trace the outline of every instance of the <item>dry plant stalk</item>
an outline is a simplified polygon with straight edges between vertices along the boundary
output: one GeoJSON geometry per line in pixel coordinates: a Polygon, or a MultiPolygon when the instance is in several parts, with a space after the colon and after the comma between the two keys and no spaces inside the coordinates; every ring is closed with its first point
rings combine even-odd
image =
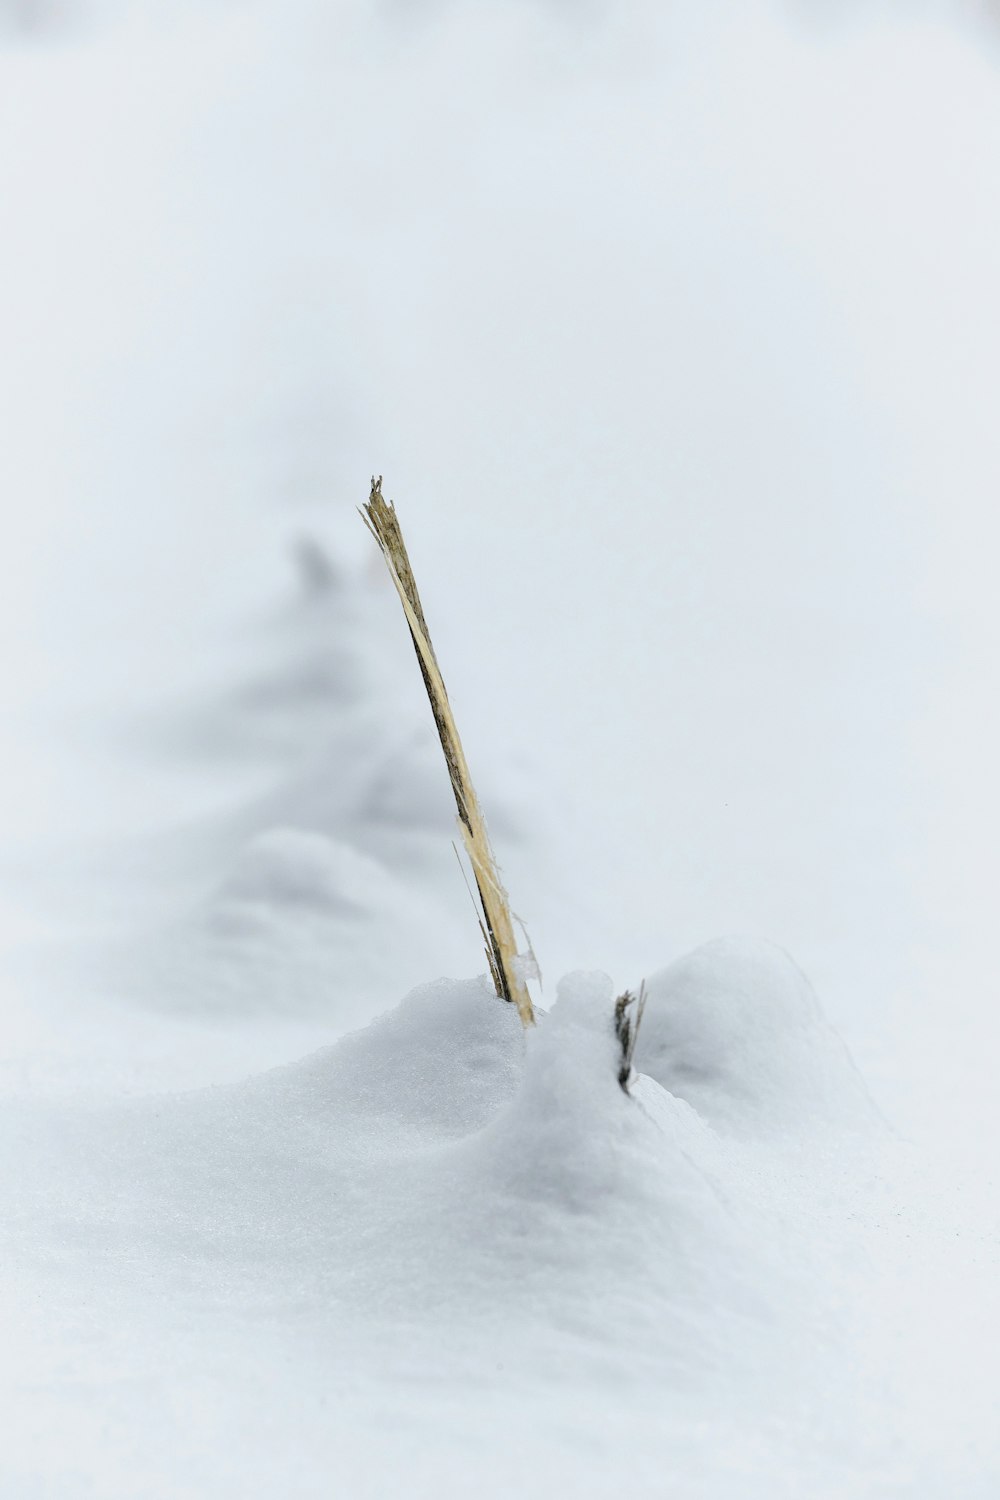
{"type": "Polygon", "coordinates": [[[639,1030],[643,1017],[646,1001],[646,989],[644,979],[640,985],[637,1000],[631,991],[627,990],[615,1001],[614,1020],[615,1033],[620,1046],[618,1081],[623,1092],[630,1093],[629,1084],[631,1078],[634,1054],[639,1030]],[[629,1011],[634,1002],[636,1006],[634,1016],[629,1011]]]}
{"type": "Polygon", "coordinates": [[[517,964],[517,949],[507,894],[501,882],[485,824],[434,650],[394,506],[382,496],[381,477],[372,479],[370,498],[360,513],[382,551],[405,613],[449,773],[465,847],[471,864],[482,909],[480,924],[490,970],[498,996],[516,1006],[522,1022],[526,1027],[535,1023],[532,1003],[517,964]]]}

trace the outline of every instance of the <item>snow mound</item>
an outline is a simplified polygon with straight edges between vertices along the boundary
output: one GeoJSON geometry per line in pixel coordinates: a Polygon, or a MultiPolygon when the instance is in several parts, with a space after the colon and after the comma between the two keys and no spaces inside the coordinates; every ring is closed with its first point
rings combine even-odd
{"type": "MultiPolygon", "coordinates": [[[[430,973],[467,972],[481,953],[452,846],[457,831],[454,798],[394,592],[379,572],[376,582],[309,537],[299,545],[300,585],[294,596],[249,624],[230,648],[255,648],[237,688],[214,692],[185,715],[157,712],[147,726],[147,738],[167,765],[255,766],[255,784],[212,819],[183,823],[108,850],[105,871],[90,886],[107,888],[104,923],[58,952],[31,953],[26,964],[44,985],[48,974],[63,988],[67,975],[92,990],[189,1016],[328,1017],[334,1034],[367,1021],[430,973]],[[139,931],[118,921],[122,900],[143,902],[139,931]]],[[[488,766],[478,785],[490,804],[492,828],[506,848],[530,856],[536,845],[525,787],[513,770],[488,766]]]]}
{"type": "Polygon", "coordinates": [[[20,1128],[3,1190],[31,1225],[32,1258],[80,1261],[88,1277],[135,1289],[157,1284],[225,1306],[242,1297],[305,1299],[316,1318],[362,1329],[384,1319],[401,1321],[438,1341],[441,1319],[455,1321],[449,1339],[466,1347],[481,1336],[515,1349],[556,1349],[566,1337],[583,1341],[591,1357],[633,1357],[637,1341],[647,1357],[722,1367],[735,1322],[745,1349],[747,1319],[764,1337],[779,1303],[790,1305],[790,1282],[759,1233],[757,1209],[715,1136],[689,1106],[647,1079],[633,1098],[618,1085],[612,981],[601,975],[573,975],[560,986],[557,1005],[527,1034],[484,979],[427,984],[368,1027],[296,1064],[284,1066],[242,1084],[135,1102],[113,1110],[50,1110],[20,1128]]]}
{"type": "Polygon", "coordinates": [[[276,827],[253,837],[241,850],[214,896],[174,934],[175,955],[187,966],[180,992],[199,1005],[282,1010],[321,1008],[344,1019],[344,997],[363,997],[371,1015],[399,993],[401,977],[414,978],[452,956],[448,925],[433,902],[411,885],[403,883],[367,854],[338,839],[300,827],[276,827]]]}
{"type": "Polygon", "coordinates": [[[878,1124],[879,1115],[841,1039],[825,1020],[808,979],[784,950],[764,941],[729,937],[705,943],[647,981],[647,1005],[636,1049],[635,1065],[674,1095],[689,1102],[704,1119],[725,1133],[750,1136],[795,1135],[808,1126],[865,1131],[878,1124]]]}
{"type": "Polygon", "coordinates": [[[647,1352],[673,1356],[682,1345],[696,1364],[713,1356],[711,1336],[692,1347],[685,1332],[696,1309],[714,1308],[720,1323],[762,1310],[763,1300],[750,1285],[761,1273],[762,1258],[748,1236],[737,1203],[742,1194],[720,1186],[727,1167],[713,1137],[690,1108],[648,1080],[637,1098],[624,1093],[617,1080],[618,1047],[613,1028],[614,987],[606,975],[577,973],[561,981],[556,1005],[526,1037],[525,1062],[517,1091],[484,1127],[454,1147],[445,1181],[463,1180],[462,1192],[437,1210],[449,1222],[448,1238],[467,1247],[463,1271],[470,1294],[502,1296],[540,1308],[561,1328],[629,1348],[639,1339],[647,1352]]]}
{"type": "MultiPolygon", "coordinates": [[[[899,1260],[881,1225],[897,1212],[874,1187],[878,1155],[844,1165],[832,1147],[837,1086],[850,1132],[858,1119],[858,1085],[792,965],[775,952],[719,943],[690,956],[655,978],[647,1018],[654,1063],[669,1056],[662,1023],[681,998],[708,1016],[771,997],[767,1037],[742,1046],[760,1097],[750,1110],[734,1063],[695,1104],[644,1075],[620,1089],[611,982],[604,974],[570,974],[550,1011],[527,1033],[484,978],[426,984],[372,1024],[301,1060],[236,1084],[103,1107],[8,1103],[0,1114],[0,1193],[9,1208],[0,1229],[15,1335],[0,1364],[0,1391],[24,1473],[98,1475],[121,1462],[124,1483],[108,1493],[273,1493],[287,1445],[262,1442],[263,1478],[249,1457],[227,1490],[226,1464],[271,1423],[290,1442],[301,1430],[316,1471],[348,1472],[350,1494],[441,1493],[408,1485],[409,1441],[385,1436],[401,1423],[464,1493],[470,1472],[506,1473],[508,1423],[571,1476],[570,1493],[603,1497],[618,1492],[622,1451],[637,1458],[635,1494],[662,1494],[661,1455],[685,1454],[690,1470],[713,1478],[704,1494],[771,1496],[776,1472],[794,1476],[789,1494],[847,1493],[815,1482],[831,1468],[870,1469],[866,1420],[846,1417],[841,1391],[858,1383],[859,1410],[877,1395],[891,1428],[884,1453],[913,1425],[905,1389],[892,1412],[883,1393],[897,1388],[899,1260]],[[800,1135],[802,1158],[791,1160],[767,1132],[790,1102],[757,1059],[788,1022],[802,1066],[827,1083],[830,1133],[800,1135]],[[185,1425],[190,1391],[232,1441],[200,1447],[185,1425]],[[22,1418],[62,1435],[57,1454],[20,1433],[22,1418]],[[277,1414],[270,1395],[277,1365],[292,1383],[277,1414]],[[454,1433],[474,1433],[473,1448],[457,1453],[454,1433]]],[[[274,872],[271,850],[238,884],[242,900],[260,892],[297,912],[330,898],[324,860],[274,872]]],[[[926,1362],[926,1402],[940,1398],[936,1358],[926,1362]]]]}
{"type": "Polygon", "coordinates": [[[214,888],[160,926],[67,957],[97,993],[110,992],[131,1006],[137,1001],[161,1013],[222,1018],[277,1017],[326,1018],[332,1037],[366,1023],[429,972],[448,970],[476,951],[467,927],[454,920],[433,891],[392,874],[382,863],[347,841],[309,828],[280,824],[252,836],[232,854],[227,871],[214,888]]]}
{"type": "Polygon", "coordinates": [[[272,1095],[283,1085],[299,1100],[314,1098],[335,1111],[339,1147],[358,1140],[370,1156],[373,1130],[385,1141],[390,1132],[397,1146],[433,1146],[480,1129],[514,1096],[523,1067],[524,1034],[514,1011],[497,1000],[490,980],[482,976],[464,981],[444,979],[416,988],[401,1004],[314,1057],[268,1075],[247,1087],[247,1096],[272,1095]]]}

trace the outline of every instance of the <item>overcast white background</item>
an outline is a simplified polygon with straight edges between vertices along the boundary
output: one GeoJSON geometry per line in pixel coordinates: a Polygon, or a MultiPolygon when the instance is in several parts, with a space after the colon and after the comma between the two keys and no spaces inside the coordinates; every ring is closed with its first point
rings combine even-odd
{"type": "MultiPolygon", "coordinates": [[[[795,950],[848,1034],[857,1010],[885,1009],[902,1053],[916,1014],[930,1026],[910,1066],[970,1068],[991,1046],[997,792],[995,523],[1000,131],[996,38],[985,15],[940,6],[324,6],[306,4],[44,9],[28,32],[7,28],[1,93],[5,718],[34,720],[31,752],[13,731],[4,790],[8,839],[118,830],[180,817],[197,788],[110,749],[103,727],[224,672],[229,628],[280,584],[284,535],[324,526],[358,554],[366,543],[352,512],[376,470],[402,510],[471,754],[490,741],[532,757],[565,788],[574,841],[592,842],[597,860],[566,859],[561,878],[608,926],[575,961],[637,971],[719,930],[759,931],[795,950]]],[[[531,892],[534,943],[545,954],[545,894],[531,892]]]]}

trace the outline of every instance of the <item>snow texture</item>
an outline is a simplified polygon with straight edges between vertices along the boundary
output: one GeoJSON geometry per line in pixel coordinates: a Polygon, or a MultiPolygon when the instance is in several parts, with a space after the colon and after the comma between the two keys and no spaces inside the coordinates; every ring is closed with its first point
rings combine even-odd
{"type": "Polygon", "coordinates": [[[265,1495],[277,1484],[308,1495],[333,1482],[361,1495],[429,1492],[476,1472],[490,1494],[517,1480],[531,1496],[564,1482],[584,1496],[617,1493],[624,1444],[633,1493],[661,1494],[663,1465],[681,1465],[693,1494],[787,1494],[889,1493],[899,1477],[935,1496],[960,1475],[963,1494],[988,1494],[967,1409],[961,1466],[935,1470],[937,1446],[906,1427],[912,1411],[897,1410],[896,1309],[879,1303],[899,1267],[897,1242],[878,1227],[887,1199],[873,1184],[892,1153],[800,977],[765,952],[715,944],[675,966],[653,989],[652,1007],[701,974],[706,1000],[739,1008],[778,989],[798,1055],[844,1095],[846,1134],[803,1139],[763,1053],[747,1065],[731,1110],[720,1111],[727,1080],[718,1072],[710,1097],[723,1129],[646,1075],[628,1096],[618,1085],[611,981],[601,973],[568,976],[551,1011],[527,1035],[484,980],[428,984],[367,1027],[302,1060],[234,1085],[110,1106],[4,1107],[4,1260],[19,1331],[6,1344],[7,1492],[169,1495],[181,1491],[265,1495]],[[879,1433],[870,1435],[865,1404],[878,1399],[879,1433]],[[751,1114],[743,1113],[747,1082],[759,1084],[751,1114]]]}
{"type": "Polygon", "coordinates": [[[787,1135],[811,1128],[871,1130],[878,1115],[843,1043],[825,1020],[809,981],[791,958],[778,947],[756,940],[720,939],[694,951],[648,979],[646,1011],[637,1046],[636,1065],[673,1094],[685,1100],[718,1129],[729,1134],[787,1135]]]}

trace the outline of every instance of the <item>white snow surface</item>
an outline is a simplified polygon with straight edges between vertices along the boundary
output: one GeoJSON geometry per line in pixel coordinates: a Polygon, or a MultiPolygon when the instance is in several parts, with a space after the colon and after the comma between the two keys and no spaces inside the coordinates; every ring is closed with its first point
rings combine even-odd
{"type": "Polygon", "coordinates": [[[320,0],[28,0],[0,6],[0,340],[3,701],[0,717],[0,1495],[5,1500],[628,1496],[703,1500],[994,1500],[1000,1490],[995,905],[1000,740],[991,683],[1000,631],[990,534],[1000,469],[995,433],[1000,97],[986,19],[947,20],[949,9],[718,4],[329,6],[320,0]],[[453,852],[454,810],[403,621],[354,510],[375,467],[401,509],[433,633],[516,910],[528,920],[545,982],[529,1032],[478,973],[482,946],[453,852]],[[613,999],[645,977],[648,998],[628,1093],[619,1086],[613,999]]]}
{"type": "Polygon", "coordinates": [[[827,1025],[808,980],[788,955],[767,943],[725,939],[706,944],[647,981],[648,1007],[636,1051],[636,1065],[726,1133],[799,1135],[814,1125],[849,1131],[870,1128],[876,1116],[873,1104],[839,1036],[827,1025]]]}
{"type": "Polygon", "coordinates": [[[618,1494],[624,1460],[632,1493],[660,1494],[667,1466],[693,1495],[991,1494],[996,1291],[976,1241],[944,1248],[907,1196],[907,1156],[876,1117],[799,976],[789,984],[788,960],[734,943],[709,945],[651,983],[646,1017],[657,1062],[664,1022],[691,997],[696,974],[713,1013],[691,1048],[678,1040],[671,1066],[676,1077],[712,1075],[712,1114],[720,1114],[731,1030],[763,1011],[773,1043],[825,1087],[826,1119],[795,1118],[803,1098],[798,1073],[746,1053],[724,1129],[647,1075],[619,1088],[610,978],[597,973],[568,976],[551,1011],[527,1034],[484,979],[427,984],[369,1025],[302,1060],[227,1086],[109,1104],[20,1101],[4,1105],[5,1493],[62,1495],[287,1494],[459,1494],[470,1482],[487,1492],[618,1494]],[[945,1341],[937,1314],[948,1275],[963,1277],[968,1303],[950,1296],[945,1341]]]}

